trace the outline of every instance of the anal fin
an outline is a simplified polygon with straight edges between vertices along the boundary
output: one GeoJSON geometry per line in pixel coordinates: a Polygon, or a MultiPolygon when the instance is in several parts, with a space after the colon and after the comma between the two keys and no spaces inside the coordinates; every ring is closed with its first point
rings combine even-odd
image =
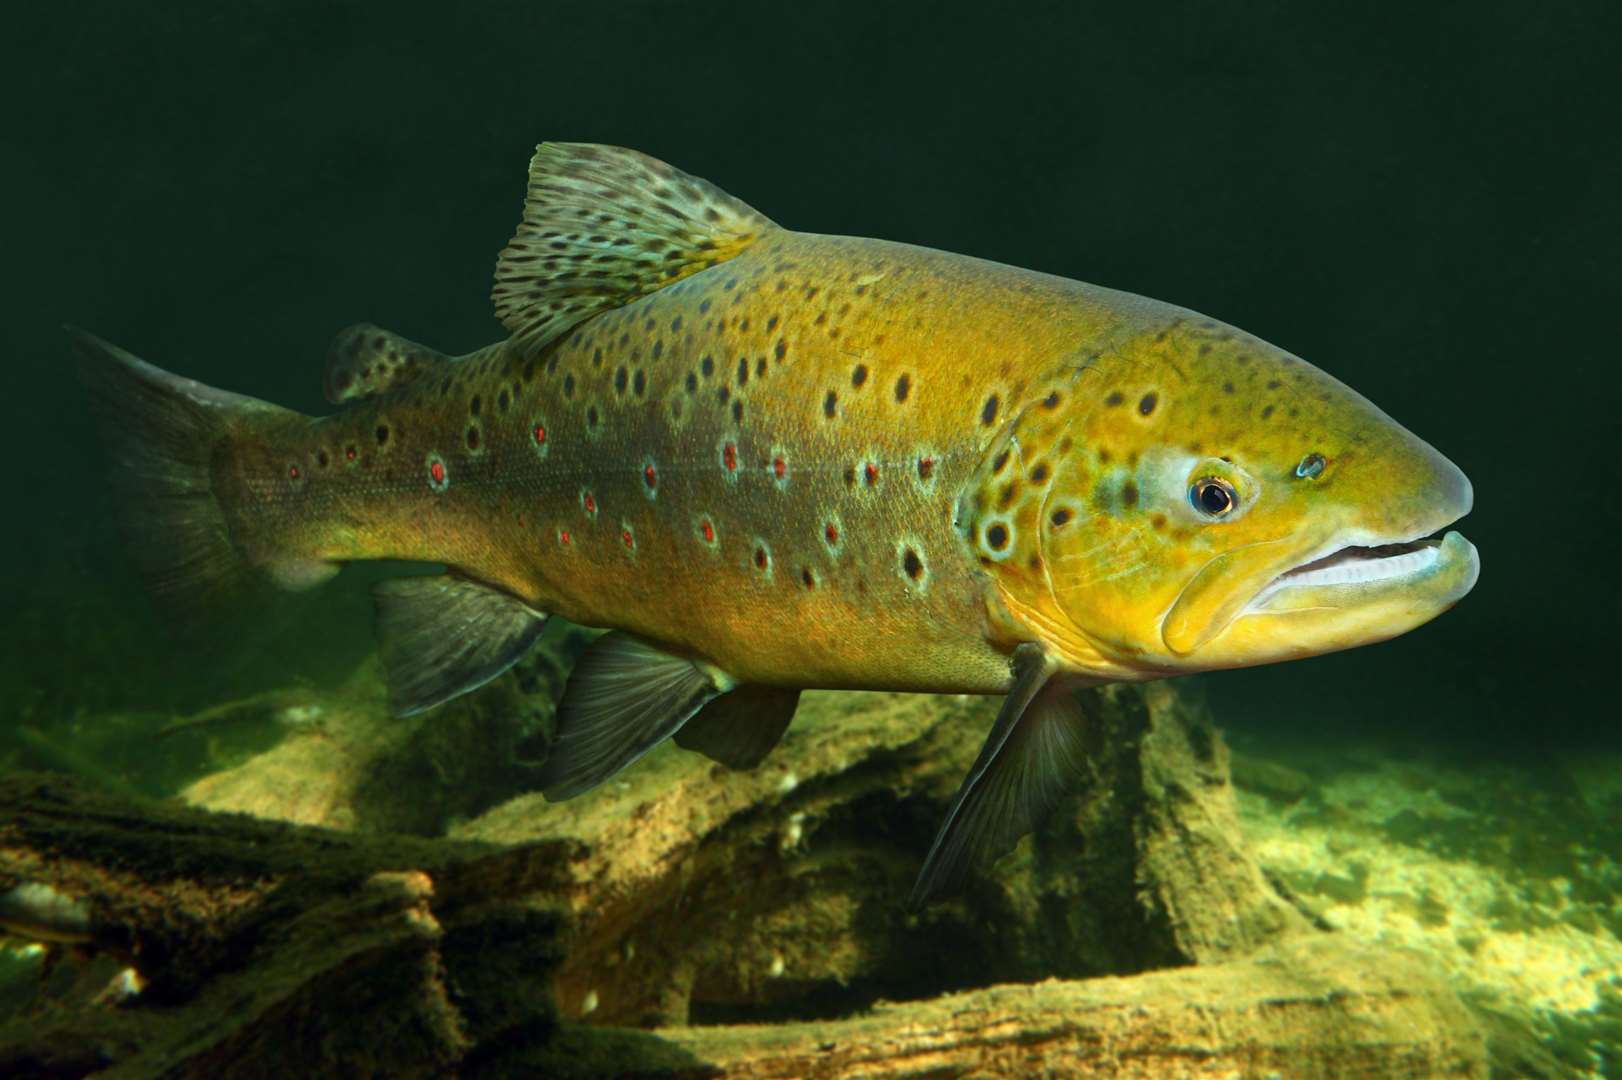
{"type": "Polygon", "coordinates": [[[1055,666],[1038,645],[1021,645],[1013,656],[1014,683],[976,760],[956,794],[917,879],[910,901],[914,909],[960,887],[971,866],[985,863],[1009,851],[1018,839],[1035,828],[1062,796],[1076,789],[1085,774],[1084,733],[1088,717],[1076,695],[1077,683],[1055,674],[1055,666]]]}
{"type": "Polygon", "coordinates": [[[778,743],[792,720],[800,695],[800,690],[756,685],[743,685],[712,700],[678,730],[674,741],[685,749],[701,753],[729,768],[740,770],[750,769],[759,764],[778,743]]]}
{"type": "Polygon", "coordinates": [[[557,713],[557,736],[539,773],[539,786],[548,800],[559,801],[577,796],[618,773],[682,727],[711,700],[736,685],[727,675],[695,659],[676,655],[625,632],[615,631],[596,639],[580,659],[570,677],[557,713]]]}
{"type": "Polygon", "coordinates": [[[425,711],[484,684],[507,670],[529,650],[544,629],[547,616],[502,590],[452,573],[388,580],[373,586],[377,630],[388,681],[390,710],[400,717],[425,711]]]}

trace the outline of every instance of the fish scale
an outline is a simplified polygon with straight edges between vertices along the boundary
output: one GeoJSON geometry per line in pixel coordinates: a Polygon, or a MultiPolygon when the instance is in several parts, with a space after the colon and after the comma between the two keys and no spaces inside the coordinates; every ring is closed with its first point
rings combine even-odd
{"type": "Polygon", "coordinates": [[[549,798],[571,798],[612,776],[668,737],[735,769],[758,763],[787,729],[804,687],[1006,693],[1003,706],[926,859],[914,900],[949,892],[971,865],[1001,853],[1079,779],[1087,709],[1077,687],[1311,655],[1403,633],[1453,604],[1476,580],[1476,553],[1458,534],[1425,538],[1469,509],[1470,484],[1451,463],[1331,376],[1252,336],[1173,305],[1027,270],[892,242],[791,232],[706,182],[631,150],[544,143],[534,157],[521,225],[498,261],[492,296],[509,338],[457,359],[364,323],[340,333],[329,350],[324,387],[340,413],[314,419],[171,375],[75,331],[132,512],[132,552],[160,594],[180,605],[229,600],[253,577],[303,589],[359,558],[441,563],[446,570],[377,586],[378,633],[395,712],[421,713],[502,673],[535,642],[550,615],[605,629],[571,674],[539,784],[549,798]]]}

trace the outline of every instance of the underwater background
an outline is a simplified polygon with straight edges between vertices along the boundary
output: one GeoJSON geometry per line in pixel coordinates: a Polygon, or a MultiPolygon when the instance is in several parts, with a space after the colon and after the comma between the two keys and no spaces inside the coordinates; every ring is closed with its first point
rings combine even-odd
{"type": "MultiPolygon", "coordinates": [[[[490,272],[518,217],[530,151],[545,138],[632,146],[718,184],[790,229],[881,237],[966,253],[1143,294],[1212,315],[1287,349],[1345,381],[1457,463],[1474,481],[1476,509],[1459,527],[1481,551],[1481,583],[1453,612],[1396,641],[1342,654],[1196,679],[1229,740],[1254,754],[1292,754],[1305,774],[1333,759],[1443,762],[1457,781],[1492,776],[1500,804],[1573,788],[1593,806],[1622,808],[1622,733],[1618,705],[1621,376],[1616,318],[1622,309],[1622,13],[1613,3],[1247,4],[640,3],[82,3],[8,12],[0,189],[5,194],[6,528],[0,531],[0,765],[78,771],[133,790],[167,795],[208,767],[202,743],[152,742],[153,721],[301,681],[335,687],[373,650],[366,584],[377,572],[354,567],[325,589],[218,629],[208,650],[170,637],[123,558],[93,430],[59,324],[78,324],[169,370],[303,411],[322,413],[321,361],[336,330],[366,320],[454,354],[500,337],[488,300],[490,272]]],[[[1609,812],[1540,827],[1551,849],[1579,843],[1622,862],[1622,827],[1609,812]]],[[[1598,907],[1622,929],[1616,897],[1598,907]]]]}

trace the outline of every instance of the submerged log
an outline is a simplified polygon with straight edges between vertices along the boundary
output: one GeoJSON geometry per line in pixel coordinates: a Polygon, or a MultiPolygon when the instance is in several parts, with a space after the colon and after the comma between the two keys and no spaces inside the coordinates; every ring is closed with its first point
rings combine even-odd
{"type": "MultiPolygon", "coordinates": [[[[1089,787],[1047,826],[953,900],[914,914],[903,907],[920,858],[995,709],[988,700],[875,694],[808,694],[789,737],[758,770],[735,773],[669,745],[593,793],[562,805],[521,794],[432,840],[341,831],[113,798],[54,777],[9,778],[0,792],[0,890],[40,881],[89,906],[92,948],[137,968],[148,988],[122,1007],[90,1003],[91,993],[49,996],[0,1030],[0,1067],[77,1074],[114,1065],[133,1075],[530,1071],[579,1075],[889,1076],[935,1074],[1217,1075],[1272,1070],[1288,1075],[1485,1075],[1481,1037],[1456,997],[1419,963],[1320,931],[1253,864],[1239,831],[1223,745],[1200,708],[1166,686],[1095,691],[1089,787]]],[[[332,730],[294,732],[280,748],[189,795],[267,810],[303,739],[356,748],[397,744],[332,730]]],[[[358,821],[403,821],[374,786],[350,785],[370,801],[358,821]]],[[[473,800],[401,785],[401,803],[465,806],[473,800]]],[[[361,758],[345,764],[345,776],[365,775],[361,758]]],[[[523,769],[499,762],[505,784],[523,769]]]]}

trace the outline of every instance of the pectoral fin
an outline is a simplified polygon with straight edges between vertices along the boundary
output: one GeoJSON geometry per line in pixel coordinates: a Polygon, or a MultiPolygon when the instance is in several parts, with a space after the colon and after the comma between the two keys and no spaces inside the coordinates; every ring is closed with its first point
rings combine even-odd
{"type": "Polygon", "coordinates": [[[539,775],[539,785],[548,800],[559,801],[583,793],[627,767],[690,720],[706,703],[737,685],[721,671],[699,661],[673,654],[623,632],[612,632],[597,639],[582,656],[571,675],[557,714],[557,735],[539,775]]]}
{"type": "Polygon", "coordinates": [[[744,770],[757,766],[778,743],[792,720],[801,693],[798,689],[743,685],[711,701],[675,733],[675,742],[683,748],[701,753],[732,769],[744,770]]]}
{"type": "Polygon", "coordinates": [[[503,673],[527,652],[543,631],[547,617],[517,598],[491,586],[449,573],[382,581],[373,587],[377,633],[387,674],[390,710],[397,716],[412,716],[474,689],[503,673]]]}
{"type": "Polygon", "coordinates": [[[1075,695],[1073,685],[1063,678],[1053,678],[1055,666],[1038,645],[1023,645],[1014,652],[1014,683],[973,766],[962,784],[940,828],[915,885],[910,902],[914,908],[958,888],[972,865],[988,861],[1008,851],[1020,837],[1031,831],[1064,794],[1074,789],[1083,775],[1085,714],[1075,695]]]}

